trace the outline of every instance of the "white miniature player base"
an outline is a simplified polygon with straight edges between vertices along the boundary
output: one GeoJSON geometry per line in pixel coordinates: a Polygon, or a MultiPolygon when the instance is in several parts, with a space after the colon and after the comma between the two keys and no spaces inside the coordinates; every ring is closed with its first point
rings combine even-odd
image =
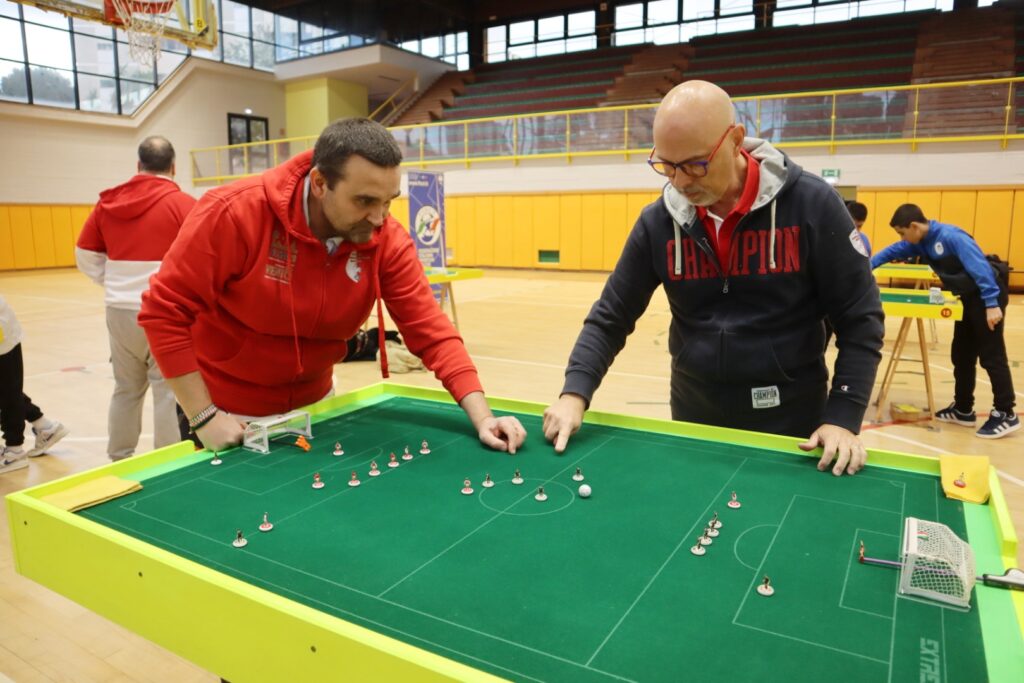
{"type": "Polygon", "coordinates": [[[548,497],[543,491],[542,487],[534,497],[536,501],[542,502],[547,501],[548,497]]]}
{"type": "Polygon", "coordinates": [[[316,489],[320,489],[324,488],[325,485],[323,481],[316,481],[312,484],[312,488],[316,489]]]}
{"type": "Polygon", "coordinates": [[[690,552],[695,555],[700,556],[705,556],[706,550],[702,544],[698,544],[690,548],[690,552]]]}
{"type": "Polygon", "coordinates": [[[388,467],[391,468],[396,468],[400,466],[400,462],[397,460],[393,460],[388,462],[388,467]]]}
{"type": "Polygon", "coordinates": [[[737,500],[731,500],[726,503],[729,508],[736,509],[740,508],[743,505],[737,500]]]}
{"type": "Polygon", "coordinates": [[[708,522],[707,526],[713,529],[720,529],[723,525],[721,521],[716,518],[714,518],[708,522]]]}
{"type": "Polygon", "coordinates": [[[266,522],[260,524],[258,528],[262,532],[267,532],[273,529],[274,525],[270,522],[266,522]]]}
{"type": "Polygon", "coordinates": [[[520,476],[517,475],[512,478],[511,483],[515,485],[520,485],[524,483],[524,479],[520,476]]]}
{"type": "Polygon", "coordinates": [[[347,484],[351,487],[356,487],[360,485],[361,484],[360,480],[356,479],[350,479],[351,480],[347,484]]]}
{"type": "Polygon", "coordinates": [[[756,590],[760,595],[768,597],[772,596],[775,592],[773,587],[771,585],[767,585],[767,586],[763,584],[759,584],[756,590]]]}
{"type": "Polygon", "coordinates": [[[218,466],[222,464],[223,462],[221,458],[220,458],[218,454],[214,453],[214,455],[210,462],[210,465],[214,466],[218,466]]]}
{"type": "Polygon", "coordinates": [[[714,538],[719,537],[720,533],[716,528],[708,527],[707,532],[706,531],[708,537],[714,538]]]}
{"type": "Polygon", "coordinates": [[[431,451],[427,443],[427,442],[424,441],[421,446],[419,453],[424,455],[432,453],[431,452],[431,451]]]}
{"type": "Polygon", "coordinates": [[[700,545],[704,546],[711,545],[713,541],[710,537],[706,536],[702,536],[699,540],[700,545]]]}
{"type": "Polygon", "coordinates": [[[495,482],[489,478],[489,474],[486,479],[483,481],[481,485],[486,488],[490,488],[494,486],[495,482]]]}
{"type": "Polygon", "coordinates": [[[464,495],[471,495],[474,493],[474,489],[470,487],[463,487],[460,492],[464,495]]]}
{"type": "Polygon", "coordinates": [[[246,546],[248,542],[246,538],[236,538],[232,543],[233,546],[237,548],[241,548],[246,546]]]}
{"type": "Polygon", "coordinates": [[[378,467],[374,464],[369,471],[369,476],[374,477],[379,476],[382,472],[377,468],[378,467]]]}

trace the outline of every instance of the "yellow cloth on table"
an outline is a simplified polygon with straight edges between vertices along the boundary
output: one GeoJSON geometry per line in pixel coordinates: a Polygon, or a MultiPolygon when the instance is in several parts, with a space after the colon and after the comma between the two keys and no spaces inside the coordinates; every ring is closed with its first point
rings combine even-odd
{"type": "Polygon", "coordinates": [[[43,497],[43,501],[65,510],[72,512],[96,505],[139,490],[143,488],[140,482],[124,479],[111,475],[107,475],[84,483],[69,489],[43,497]]]}
{"type": "Polygon", "coordinates": [[[988,456],[949,455],[940,455],[941,484],[947,497],[973,503],[986,503],[990,495],[989,480],[990,463],[988,456]]]}

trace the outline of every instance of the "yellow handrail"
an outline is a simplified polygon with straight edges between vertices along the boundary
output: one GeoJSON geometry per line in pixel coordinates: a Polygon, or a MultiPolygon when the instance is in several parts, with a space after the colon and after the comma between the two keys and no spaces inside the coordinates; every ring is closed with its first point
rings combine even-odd
{"type": "MultiPolygon", "coordinates": [[[[1024,76],[993,79],[737,97],[733,101],[749,135],[765,138],[783,148],[827,147],[831,153],[844,146],[903,144],[915,152],[924,143],[998,141],[1005,150],[1010,140],[1024,139],[1024,133],[1015,132],[1024,125],[1015,123],[1014,100],[1024,76]],[[981,87],[997,90],[1000,97],[987,117],[974,109],[974,132],[958,129],[955,134],[943,135],[942,122],[945,111],[940,98],[922,97],[923,93],[981,87]]],[[[650,118],[657,104],[613,106],[478,118],[389,127],[403,151],[406,165],[422,167],[457,164],[470,168],[473,163],[503,161],[518,164],[523,160],[561,158],[571,163],[572,158],[645,154],[650,150],[650,118]],[[564,119],[564,131],[553,131],[551,121],[564,119]]],[[[191,150],[194,184],[219,183],[264,171],[258,163],[278,162],[314,145],[316,135],[191,150]],[[241,150],[242,175],[231,162],[233,150],[241,150]],[[256,157],[251,151],[259,145],[270,151],[256,157]],[[213,167],[215,175],[203,175],[199,169],[213,167]]]]}
{"type": "MultiPolygon", "coordinates": [[[[377,120],[376,117],[387,105],[392,104],[392,111],[397,109],[402,105],[395,105],[394,101],[398,94],[402,92],[406,87],[415,82],[417,77],[413,76],[398,86],[394,93],[390,96],[379,106],[372,112],[367,117],[372,120],[377,120]]],[[[414,93],[410,96],[416,95],[414,93]]]]}

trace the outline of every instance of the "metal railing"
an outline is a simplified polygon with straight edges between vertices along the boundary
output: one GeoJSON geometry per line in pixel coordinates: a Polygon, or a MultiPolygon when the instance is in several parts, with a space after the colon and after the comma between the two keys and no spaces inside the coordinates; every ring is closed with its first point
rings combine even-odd
{"type": "MultiPolygon", "coordinates": [[[[739,123],[745,125],[748,135],[763,138],[781,147],[827,147],[833,152],[840,146],[891,144],[908,145],[913,152],[924,143],[998,141],[1004,150],[1011,140],[1024,139],[1024,77],[799,93],[734,98],[739,123]]],[[[422,168],[456,164],[468,168],[476,162],[508,162],[513,164],[532,159],[564,158],[568,163],[579,157],[648,155],[652,147],[652,123],[657,104],[536,113],[390,127],[402,150],[406,166],[422,168]]],[[[191,150],[193,183],[220,183],[259,173],[314,145],[317,136],[312,136],[191,150]]]]}

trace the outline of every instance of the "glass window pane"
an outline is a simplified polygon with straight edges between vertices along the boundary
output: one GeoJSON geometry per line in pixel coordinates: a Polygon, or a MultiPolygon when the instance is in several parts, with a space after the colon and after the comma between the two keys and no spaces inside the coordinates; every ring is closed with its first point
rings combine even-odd
{"type": "Polygon", "coordinates": [[[536,44],[528,44],[530,45],[525,45],[510,47],[508,50],[508,57],[510,60],[519,59],[528,59],[536,56],[536,44]]]}
{"type": "Polygon", "coordinates": [[[67,30],[69,27],[69,21],[67,17],[55,12],[47,12],[28,5],[22,5],[23,17],[25,21],[52,27],[61,28],[67,30]]]}
{"type": "Polygon", "coordinates": [[[461,54],[468,52],[468,32],[461,32],[457,34],[457,53],[461,54]]]}
{"type": "Polygon", "coordinates": [[[74,85],[72,80],[73,76],[72,72],[37,66],[30,66],[30,75],[32,87],[32,103],[73,108],[75,107],[74,85]]]}
{"type": "Polygon", "coordinates": [[[131,114],[153,94],[155,87],[151,84],[137,82],[123,79],[120,81],[121,89],[121,102],[122,114],[127,115],[131,114]]]}
{"type": "Polygon", "coordinates": [[[566,52],[572,52],[583,51],[596,49],[596,36],[592,35],[588,36],[583,36],[575,38],[566,39],[566,52]]]}
{"type": "Polygon", "coordinates": [[[81,35],[75,35],[75,57],[78,70],[94,74],[109,76],[115,76],[114,49],[114,41],[81,35]]]}
{"type": "Polygon", "coordinates": [[[715,0],[687,0],[683,6],[683,20],[703,19],[714,16],[715,4],[715,0]]]}
{"type": "Polygon", "coordinates": [[[537,44],[537,49],[536,53],[538,57],[542,56],[558,54],[563,54],[565,51],[565,40],[555,40],[537,44]]]}
{"type": "Polygon", "coordinates": [[[421,40],[421,53],[428,57],[437,57],[441,54],[440,50],[441,46],[440,40],[438,36],[432,36],[421,40]]]}
{"type": "Polygon", "coordinates": [[[275,43],[281,46],[288,47],[298,47],[298,22],[292,19],[280,16],[275,16],[276,28],[275,43]]]}
{"type": "Polygon", "coordinates": [[[625,29],[639,27],[643,25],[643,3],[635,3],[637,4],[620,5],[615,8],[615,29],[625,29]]]}
{"type": "Polygon", "coordinates": [[[0,99],[28,102],[26,76],[24,63],[18,63],[0,60],[0,99]]]}
{"type": "Polygon", "coordinates": [[[814,9],[809,7],[807,8],[802,8],[775,12],[772,19],[773,26],[779,26],[808,25],[813,24],[814,16],[814,9]]]}
{"type": "Polygon", "coordinates": [[[666,25],[646,29],[646,34],[647,42],[652,42],[659,45],[679,43],[679,24],[666,25]]]}
{"type": "Polygon", "coordinates": [[[647,25],[652,25],[670,23],[678,21],[678,4],[677,0],[658,0],[647,3],[647,25]]]}
{"type": "Polygon", "coordinates": [[[153,82],[155,78],[155,70],[152,63],[142,63],[134,59],[130,53],[129,46],[125,43],[117,43],[119,74],[122,78],[129,78],[140,81],[153,82]]]}
{"type": "Polygon", "coordinates": [[[286,47],[278,45],[276,48],[276,60],[279,62],[298,58],[299,54],[297,48],[286,47]]]}
{"type": "Polygon", "coordinates": [[[859,3],[859,12],[858,16],[863,17],[899,13],[903,11],[903,0],[866,0],[859,3]]]}
{"type": "Polygon", "coordinates": [[[487,63],[497,63],[506,61],[507,57],[506,52],[503,48],[502,50],[495,52],[490,52],[486,55],[486,59],[487,63]]]}
{"type": "Polygon", "coordinates": [[[252,37],[259,40],[272,43],[274,40],[274,15],[270,12],[255,8],[252,8],[252,37]]]}
{"type": "Polygon", "coordinates": [[[720,10],[720,15],[729,15],[734,14],[749,13],[753,11],[753,0],[720,0],[719,5],[720,10]]]}
{"type": "Polygon", "coordinates": [[[257,41],[254,41],[253,45],[254,55],[254,67],[261,70],[269,71],[273,71],[275,65],[274,52],[274,46],[270,44],[257,41]]]}
{"type": "Polygon", "coordinates": [[[91,111],[111,113],[118,113],[116,83],[115,79],[79,73],[78,78],[80,109],[87,111],[91,111]]]}
{"type": "Polygon", "coordinates": [[[444,55],[452,55],[456,54],[456,45],[455,34],[447,34],[444,38],[444,55]]]}
{"type": "Polygon", "coordinates": [[[591,34],[595,32],[596,18],[596,13],[592,11],[574,13],[568,15],[568,35],[573,36],[591,34]]]}
{"type": "Polygon", "coordinates": [[[21,22],[8,19],[0,19],[0,58],[23,61],[25,57],[23,47],[21,29],[21,22]]]}
{"type": "Polygon", "coordinates": [[[18,13],[19,4],[5,0],[0,0],[0,16],[3,16],[15,18],[19,18],[19,11],[18,13]]]}
{"type": "Polygon", "coordinates": [[[459,54],[457,57],[457,69],[460,71],[468,71],[470,67],[468,54],[459,54]]]}
{"type": "Polygon", "coordinates": [[[67,69],[72,69],[70,33],[66,31],[29,24],[25,24],[25,33],[28,49],[29,63],[67,69]]]}
{"type": "Polygon", "coordinates": [[[348,48],[354,44],[352,40],[355,36],[346,36],[336,36],[332,38],[324,40],[324,52],[333,52],[348,48]]]}
{"type": "Polygon", "coordinates": [[[514,45],[535,42],[535,21],[530,21],[518,22],[509,25],[509,44],[514,45]]]}
{"type": "Polygon", "coordinates": [[[311,40],[323,37],[323,29],[318,26],[304,22],[300,23],[300,43],[304,41],[311,40]]]}
{"type": "Polygon", "coordinates": [[[815,23],[817,24],[840,21],[848,21],[851,17],[851,5],[847,4],[839,5],[819,5],[815,13],[815,23]]]}
{"type": "Polygon", "coordinates": [[[179,53],[173,53],[164,51],[160,53],[157,63],[157,84],[161,83],[177,69],[185,60],[186,56],[179,53]]]}
{"type": "Polygon", "coordinates": [[[626,31],[617,31],[614,35],[614,45],[619,46],[641,44],[645,42],[645,33],[643,28],[626,31]]]}
{"type": "Polygon", "coordinates": [[[411,40],[409,41],[401,42],[399,45],[400,48],[411,52],[419,52],[419,40],[411,40]]]}
{"type": "Polygon", "coordinates": [[[247,6],[238,4],[229,0],[222,0],[221,19],[220,24],[222,31],[243,36],[250,36],[250,30],[249,9],[247,6]]]}
{"type": "Polygon", "coordinates": [[[790,8],[808,6],[812,4],[812,0],[777,0],[777,8],[781,9],[786,8],[790,8]]]}
{"type": "Polygon", "coordinates": [[[708,19],[706,20],[695,22],[697,29],[697,35],[714,35],[717,29],[716,24],[716,20],[712,19],[708,19]]]}
{"type": "Polygon", "coordinates": [[[558,16],[540,19],[537,23],[537,30],[538,40],[545,40],[565,37],[565,16],[558,16]]]}
{"type": "Polygon", "coordinates": [[[717,33],[724,33],[741,31],[754,30],[755,26],[755,17],[751,14],[720,19],[717,21],[717,33]]]}
{"type": "Polygon", "coordinates": [[[694,21],[690,23],[684,23],[680,25],[680,42],[685,43],[698,35],[697,30],[697,25],[694,21]]]}
{"type": "Polygon", "coordinates": [[[300,57],[311,56],[321,54],[323,51],[323,40],[313,40],[306,42],[300,42],[299,53],[300,57]]]}
{"type": "Polygon", "coordinates": [[[73,28],[76,33],[79,33],[109,38],[113,38],[113,28],[110,26],[90,21],[79,19],[73,19],[73,28]]]}
{"type": "Polygon", "coordinates": [[[485,37],[487,44],[495,43],[497,42],[502,43],[506,43],[506,26],[503,25],[499,26],[493,26],[486,29],[485,37]]]}
{"type": "Polygon", "coordinates": [[[165,39],[167,38],[161,40],[161,47],[162,51],[183,54],[188,54],[188,47],[182,43],[172,39],[165,39]]]}
{"type": "Polygon", "coordinates": [[[249,67],[251,64],[251,43],[250,39],[227,34],[222,34],[223,40],[223,46],[224,62],[249,67]]]}

